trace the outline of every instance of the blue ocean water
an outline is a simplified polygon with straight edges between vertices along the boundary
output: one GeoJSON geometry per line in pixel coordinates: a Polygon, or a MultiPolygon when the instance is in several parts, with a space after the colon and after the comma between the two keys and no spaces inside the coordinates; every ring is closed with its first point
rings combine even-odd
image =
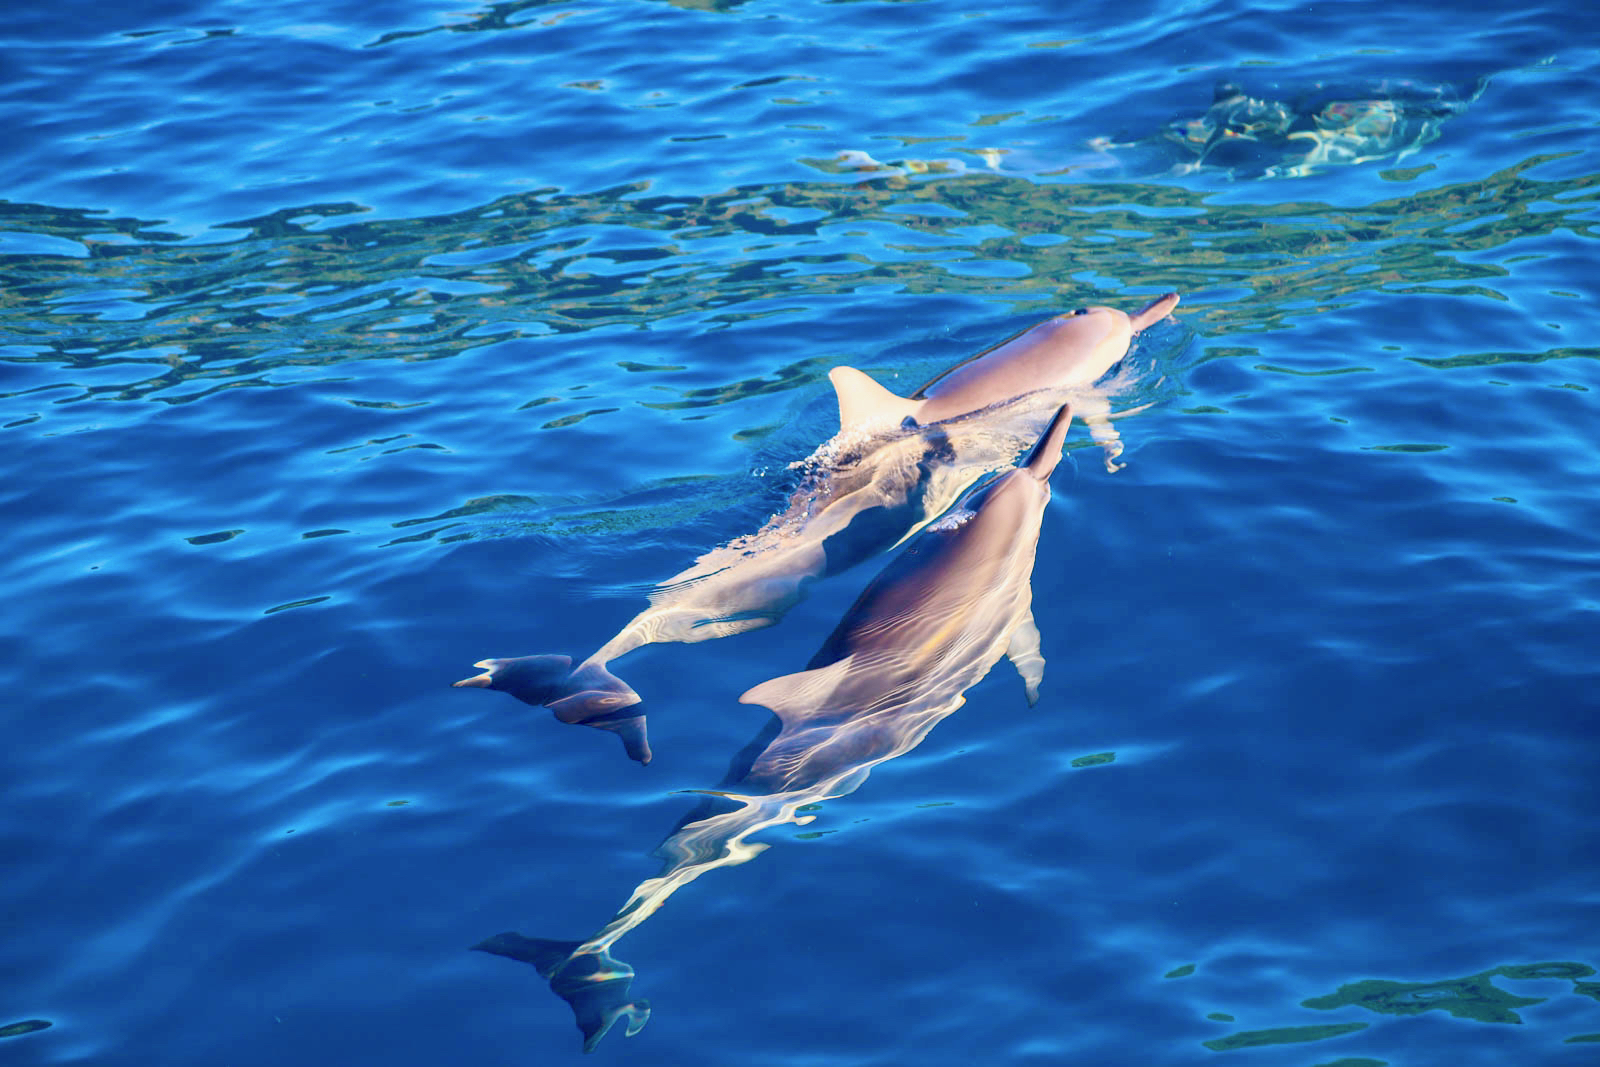
{"type": "Polygon", "coordinates": [[[1002,662],[921,745],[798,826],[765,831],[763,855],[690,884],[616,948],[654,1012],[638,1036],[608,1035],[595,1057],[637,1064],[1582,1065],[1600,1041],[1597,705],[1600,333],[1593,268],[1600,215],[1600,47],[1587,6],[1242,3],[1001,5],[751,0],[280,5],[137,3],[18,7],[2,27],[7,148],[0,156],[0,483],[9,549],[0,560],[6,746],[0,756],[0,1062],[25,1064],[564,1063],[582,1056],[571,1013],[529,966],[466,949],[497,932],[583,939],[660,868],[652,852],[768,718],[738,695],[803,666],[887,556],[828,579],[772,629],[631,655],[626,676],[647,697],[655,761],[640,768],[610,739],[501,696],[449,688],[483,656],[590,652],[640,609],[653,584],[782,508],[800,461],[837,428],[827,370],[850,363],[900,391],[1040,319],[1088,303],[1132,309],[1171,289],[1184,303],[1128,354],[1124,470],[1108,473],[1081,426],[1056,477],[1032,582],[1046,675],[1036,708],[1002,662]]]}

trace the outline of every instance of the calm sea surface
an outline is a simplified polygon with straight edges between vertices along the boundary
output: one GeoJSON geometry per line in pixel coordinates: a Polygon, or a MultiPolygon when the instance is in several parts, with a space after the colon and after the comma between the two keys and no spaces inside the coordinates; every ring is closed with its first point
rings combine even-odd
{"type": "Polygon", "coordinates": [[[0,30],[0,508],[0,674],[0,1063],[30,1065],[543,1064],[581,1061],[572,1013],[530,966],[467,949],[497,932],[584,939],[660,867],[652,852],[768,718],[736,698],[755,683],[801,669],[887,555],[826,580],[777,626],[727,640],[640,650],[624,674],[647,699],[656,760],[641,768],[612,739],[498,695],[449,688],[484,656],[591,652],[641,608],[652,585],[782,508],[801,461],[838,426],[827,370],[850,363],[901,392],[1026,325],[1088,303],[1132,309],[1171,289],[1184,303],[1125,359],[1124,470],[1110,474],[1078,425],[1044,521],[1032,591],[1047,669],[1037,708],[1002,662],[919,747],[797,825],[763,832],[764,854],[690,884],[616,948],[654,1014],[637,1037],[611,1032],[596,1059],[635,1065],[1575,1065],[1600,1059],[1600,665],[1600,293],[1600,38],[1591,6],[1233,2],[1008,4],[683,0],[469,3],[68,2],[13,6],[0,30]]]}

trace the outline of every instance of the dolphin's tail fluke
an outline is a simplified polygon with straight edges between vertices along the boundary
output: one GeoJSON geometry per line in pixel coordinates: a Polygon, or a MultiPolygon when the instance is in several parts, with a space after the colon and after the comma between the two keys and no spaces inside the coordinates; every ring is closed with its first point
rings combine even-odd
{"type": "Polygon", "coordinates": [[[455,687],[475,687],[503,691],[530,705],[549,707],[562,722],[583,724],[618,734],[630,758],[647,765],[652,756],[646,733],[645,715],[635,707],[641,702],[636,692],[600,664],[586,663],[573,670],[569,656],[538,655],[503,659],[486,659],[474,664],[485,672],[453,683],[455,687]]]}
{"type": "Polygon", "coordinates": [[[474,949],[532,964],[549,982],[552,990],[572,1007],[578,1025],[584,1036],[584,1052],[592,1052],[609,1029],[620,1020],[625,1020],[625,1035],[632,1037],[649,1021],[650,1009],[648,1000],[630,1000],[630,986],[635,973],[630,966],[614,959],[606,949],[581,951],[584,943],[533,939],[514,932],[504,932],[475,945],[474,949]]]}

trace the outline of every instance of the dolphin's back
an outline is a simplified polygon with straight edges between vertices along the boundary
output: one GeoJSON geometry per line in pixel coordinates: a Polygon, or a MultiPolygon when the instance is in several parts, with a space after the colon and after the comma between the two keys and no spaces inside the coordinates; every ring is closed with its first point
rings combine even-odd
{"type": "Polygon", "coordinates": [[[922,534],[867,588],[804,671],[771,679],[747,691],[740,700],[769,707],[782,723],[779,732],[751,762],[736,791],[768,794],[809,789],[843,774],[859,773],[916,745],[933,725],[961,705],[964,693],[1008,650],[1012,634],[1025,622],[1031,626],[1029,582],[1047,487],[1020,467],[1004,475],[922,534]]]}
{"type": "Polygon", "coordinates": [[[838,776],[858,773],[917,744],[931,727],[961,704],[965,690],[985,674],[999,656],[1010,653],[1023,672],[1031,703],[1038,687],[1037,632],[1032,626],[1030,581],[1041,517],[1050,496],[1048,482],[1071,420],[1070,409],[1063,406],[1026,463],[999,476],[922,532],[864,591],[803,672],[774,678],[747,691],[740,701],[767,706],[777,715],[782,728],[750,760],[735,791],[759,795],[809,789],[838,776]],[[1024,629],[1033,637],[1019,647],[1015,636],[1024,629]]]}
{"type": "Polygon", "coordinates": [[[923,400],[917,414],[918,421],[930,422],[978,410],[1044,389],[1068,389],[1089,386],[1126,351],[1131,336],[1127,316],[1111,308],[1097,308],[1081,313],[1056,316],[960,364],[923,387],[916,395],[923,400]]]}

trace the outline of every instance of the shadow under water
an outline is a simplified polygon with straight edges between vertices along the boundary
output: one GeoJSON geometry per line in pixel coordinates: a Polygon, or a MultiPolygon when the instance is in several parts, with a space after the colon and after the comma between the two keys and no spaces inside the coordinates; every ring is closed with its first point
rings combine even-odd
{"type": "MultiPolygon", "coordinates": [[[[1511,981],[1569,981],[1572,994],[1600,1000],[1600,983],[1585,980],[1595,976],[1595,967],[1571,960],[1526,964],[1504,964],[1480,973],[1454,978],[1406,982],[1383,979],[1368,979],[1341,985],[1335,992],[1302,1000],[1301,1007],[1324,1012],[1355,1006],[1376,1014],[1395,1017],[1413,1017],[1436,1011],[1475,1023],[1521,1025],[1524,1021],[1518,1011],[1544,1003],[1550,998],[1521,996],[1501,988],[1493,981],[1496,977],[1511,981]]],[[[1204,1047],[1215,1052],[1329,1040],[1366,1030],[1370,1024],[1361,1020],[1328,1024],[1284,1025],[1263,1029],[1239,1031],[1202,1042],[1204,1047]]],[[[1580,1033],[1565,1037],[1564,1044],[1600,1044],[1600,1034],[1580,1033]]],[[[1232,1023],[1235,1016],[1214,1011],[1207,1018],[1218,1023],[1232,1023]]],[[[1187,977],[1196,971],[1191,965],[1167,977],[1187,977]]],[[[1379,1060],[1338,1060],[1337,1063],[1368,1064],[1379,1060]]]]}
{"type": "Polygon", "coordinates": [[[1070,406],[1060,408],[1026,461],[963,498],[945,516],[924,528],[867,588],[802,672],[771,679],[745,692],[740,701],[769,707],[777,716],[737,758],[725,779],[657,850],[665,865],[658,875],[641,883],[611,921],[582,942],[542,940],[507,931],[479,943],[475,948],[532,964],[573,1010],[588,1052],[619,1019],[631,1036],[649,1020],[649,1002],[632,998],[633,969],[610,954],[616,942],[659,910],[676,891],[709,871],[745,863],[769,846],[749,839],[760,830],[813,819],[802,808],[856,791],[876,766],[911,751],[942,720],[964,704],[964,693],[1007,655],[1023,678],[1030,705],[1036,700],[1044,666],[1032,613],[1031,579],[1043,515],[1072,414],[1070,406]]]}

